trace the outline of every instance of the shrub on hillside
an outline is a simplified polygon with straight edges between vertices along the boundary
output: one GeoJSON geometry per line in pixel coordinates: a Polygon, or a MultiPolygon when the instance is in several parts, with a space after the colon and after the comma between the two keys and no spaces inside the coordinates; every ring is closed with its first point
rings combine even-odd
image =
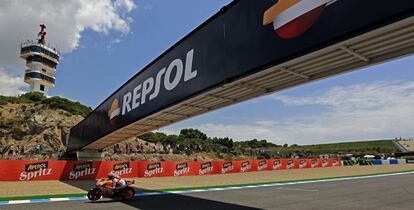
{"type": "Polygon", "coordinates": [[[6,97],[4,96],[0,96],[0,105],[6,105],[8,102],[6,97]]]}
{"type": "Polygon", "coordinates": [[[46,98],[42,93],[38,92],[30,92],[32,93],[27,93],[22,95],[19,97],[18,98],[18,103],[26,103],[37,102],[41,102],[41,101],[46,99],[46,98]]]}
{"type": "Polygon", "coordinates": [[[8,103],[21,103],[19,104],[29,103],[42,104],[52,109],[61,109],[75,115],[80,115],[86,117],[92,110],[91,108],[83,105],[78,102],[74,102],[67,99],[55,96],[56,97],[46,98],[41,92],[32,92],[28,93],[18,96],[0,96],[0,105],[4,105],[8,103]]]}
{"type": "Polygon", "coordinates": [[[91,112],[91,108],[83,105],[78,102],[74,102],[67,99],[55,96],[55,97],[48,98],[42,101],[42,104],[46,104],[49,108],[54,109],[60,109],[65,110],[72,114],[77,115],[86,116],[91,112]]]}

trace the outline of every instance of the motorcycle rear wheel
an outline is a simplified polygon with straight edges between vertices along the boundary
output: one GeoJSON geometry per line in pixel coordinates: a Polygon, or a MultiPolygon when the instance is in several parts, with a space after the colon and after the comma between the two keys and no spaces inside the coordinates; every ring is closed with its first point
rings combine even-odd
{"type": "Polygon", "coordinates": [[[126,187],[125,190],[124,188],[120,194],[123,200],[129,200],[133,199],[135,195],[135,191],[134,189],[130,187],[126,187]]]}

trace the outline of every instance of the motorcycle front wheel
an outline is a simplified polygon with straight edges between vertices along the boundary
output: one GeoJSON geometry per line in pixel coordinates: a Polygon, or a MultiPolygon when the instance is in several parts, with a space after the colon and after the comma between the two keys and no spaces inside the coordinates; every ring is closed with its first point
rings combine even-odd
{"type": "Polygon", "coordinates": [[[98,188],[93,188],[95,189],[90,190],[87,195],[88,199],[92,201],[96,201],[100,199],[102,196],[102,190],[98,188]]]}

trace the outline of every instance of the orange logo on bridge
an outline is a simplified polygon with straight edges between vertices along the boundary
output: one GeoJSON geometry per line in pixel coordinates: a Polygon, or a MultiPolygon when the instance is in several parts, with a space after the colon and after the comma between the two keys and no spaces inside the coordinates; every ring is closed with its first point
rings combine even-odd
{"type": "Polygon", "coordinates": [[[264,14],[263,21],[263,25],[267,25],[273,22],[274,29],[281,38],[288,39],[294,38],[299,36],[308,30],[316,21],[323,12],[326,7],[331,4],[338,0],[278,0],[278,2],[267,10],[264,14]]]}
{"type": "Polygon", "coordinates": [[[112,104],[108,112],[108,115],[110,122],[111,125],[114,125],[116,121],[116,117],[120,115],[120,111],[119,102],[116,98],[112,103],[112,104]]]}

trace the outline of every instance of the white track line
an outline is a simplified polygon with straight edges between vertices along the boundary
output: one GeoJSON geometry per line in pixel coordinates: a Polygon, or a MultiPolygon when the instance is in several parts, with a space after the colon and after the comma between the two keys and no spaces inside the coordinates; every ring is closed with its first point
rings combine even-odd
{"type": "MultiPolygon", "coordinates": [[[[300,184],[317,183],[329,182],[340,181],[352,180],[373,178],[382,177],[386,177],[399,175],[403,175],[414,174],[414,171],[409,172],[399,172],[395,173],[374,175],[349,177],[314,180],[304,181],[298,181],[279,183],[259,184],[255,184],[244,186],[220,187],[216,188],[212,188],[189,190],[178,190],[174,191],[174,190],[162,192],[163,191],[157,192],[140,192],[135,195],[136,197],[160,195],[183,194],[199,192],[224,191],[225,190],[236,190],[253,188],[268,187],[273,187],[278,186],[277,190],[278,189],[283,190],[291,190],[311,192],[317,192],[317,189],[305,189],[286,187],[280,187],[283,186],[287,186],[300,184]]],[[[64,198],[34,199],[32,200],[18,200],[4,201],[0,201],[0,205],[21,204],[37,203],[46,202],[66,201],[70,201],[71,196],[64,198]],[[44,201],[38,201],[40,200],[46,200],[44,201]]],[[[87,196],[85,196],[84,199],[87,200],[87,196]]],[[[80,196],[75,200],[79,200],[80,196]]]]}

